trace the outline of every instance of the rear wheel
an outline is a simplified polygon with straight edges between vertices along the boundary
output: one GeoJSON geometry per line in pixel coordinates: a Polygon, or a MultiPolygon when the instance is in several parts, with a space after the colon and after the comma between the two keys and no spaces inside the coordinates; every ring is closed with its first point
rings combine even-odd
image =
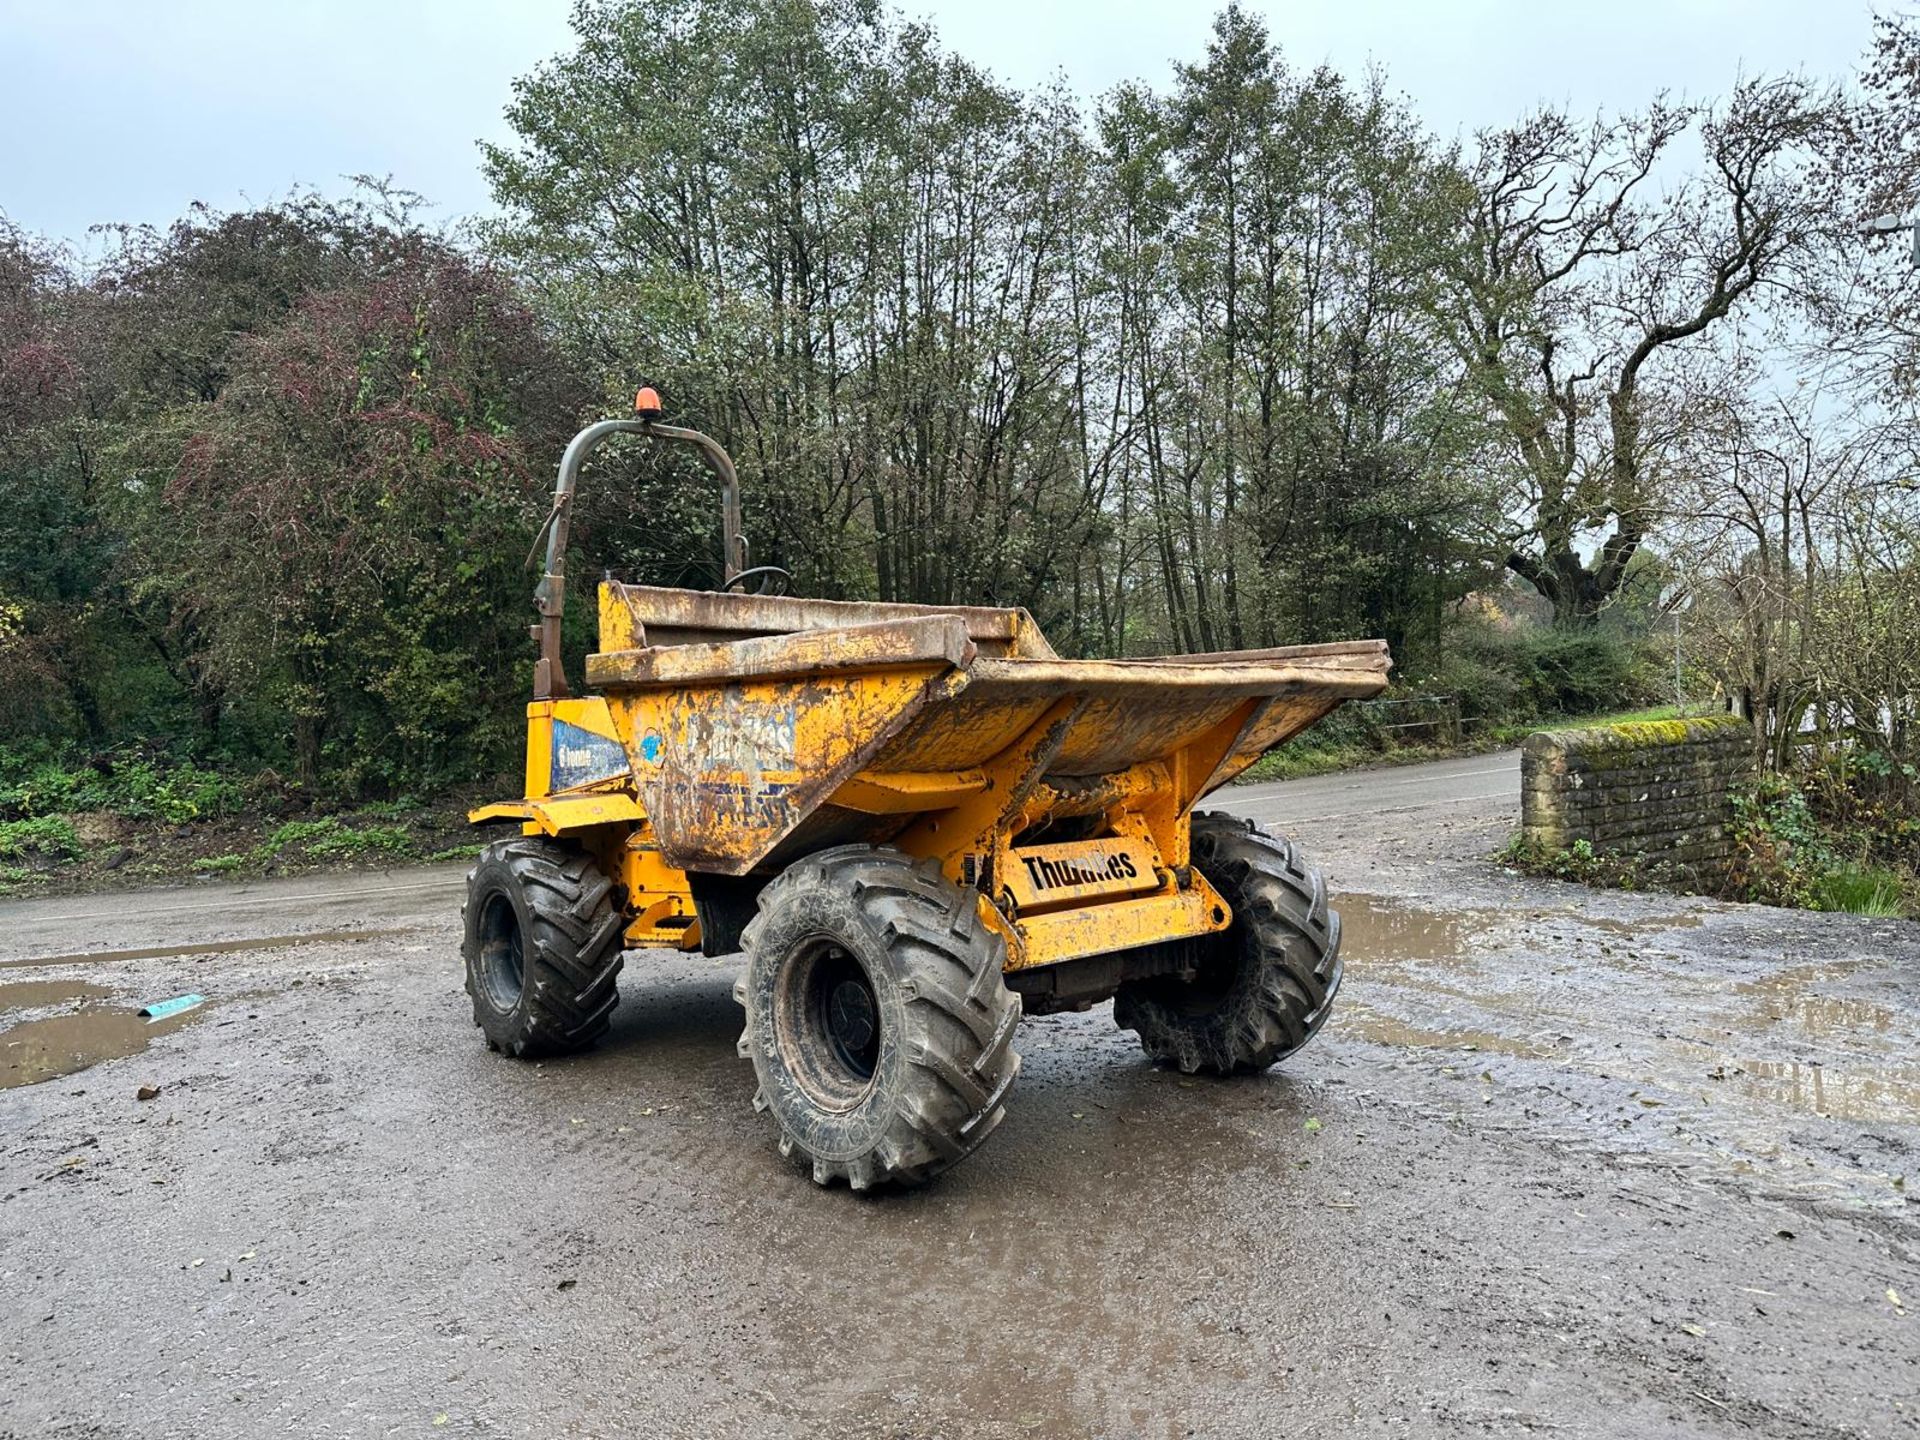
{"type": "Polygon", "coordinates": [[[1301,1047],[1324,1024],[1341,979],[1339,916],[1329,907],[1323,878],[1292,843],[1259,830],[1252,822],[1217,813],[1200,813],[1192,819],[1193,864],[1231,906],[1234,917],[1229,929],[1195,941],[1192,977],[1172,975],[1125,983],[1115,996],[1116,1023],[1136,1031],[1147,1054],[1189,1073],[1239,1074],[1264,1070],[1301,1047]]]}
{"type": "Polygon", "coordinates": [[[1022,1008],[1003,981],[1004,944],[981,921],[973,898],[943,878],[936,864],[868,846],[845,846],[798,861],[766,887],[744,936],[749,967],[734,991],[747,1016],[738,1050],[755,1065],[755,1109],[771,1113],[779,1127],[781,1152],[806,1162],[818,1184],[844,1178],[854,1188],[921,1184],[969,1155],[1004,1118],[1004,1100],[1020,1067],[1011,1042],[1022,1008]]]}
{"type": "Polygon", "coordinates": [[[623,963],[620,914],[613,903],[612,885],[584,853],[542,838],[519,838],[488,845],[468,879],[468,897],[463,909],[463,954],[474,1016],[490,1047],[518,1057],[535,1058],[579,1051],[606,1031],[617,997],[616,979],[623,963]]]}

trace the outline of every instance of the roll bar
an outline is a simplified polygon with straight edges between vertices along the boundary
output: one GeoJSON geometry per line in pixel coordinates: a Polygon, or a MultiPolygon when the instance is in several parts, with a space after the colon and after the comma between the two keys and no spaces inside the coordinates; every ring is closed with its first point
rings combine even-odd
{"type": "MultiPolygon", "coordinates": [[[[727,451],[712,437],[695,430],[659,423],[660,400],[651,387],[640,390],[634,407],[639,418],[632,420],[606,420],[587,426],[572,439],[561,458],[552,507],[542,529],[547,542],[543,574],[533,596],[540,621],[530,630],[540,649],[534,675],[534,700],[561,698],[570,695],[561,655],[561,623],[565,606],[565,557],[570,526],[570,509],[580,469],[591,452],[604,440],[621,433],[694,445],[707,467],[722,483],[723,589],[730,588],[747,571],[748,545],[742,533],[737,471],[727,451]]],[[[760,567],[760,571],[784,573],[775,567],[760,567]]],[[[536,535],[534,547],[537,552],[540,536],[536,535]]]]}

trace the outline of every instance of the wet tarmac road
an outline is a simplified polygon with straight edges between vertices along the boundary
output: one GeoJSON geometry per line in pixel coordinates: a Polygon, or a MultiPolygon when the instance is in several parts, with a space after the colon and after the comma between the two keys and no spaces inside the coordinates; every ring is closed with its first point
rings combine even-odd
{"type": "Polygon", "coordinates": [[[0,1435],[9,1436],[1253,1436],[1887,1436],[1920,1433],[1920,1207],[1920,938],[1911,924],[1582,891],[1505,876],[1488,863],[1514,808],[1498,777],[1385,771],[1348,793],[1319,781],[1235,791],[1229,803],[1300,833],[1346,895],[1348,983],[1329,1031],[1271,1076],[1220,1084],[1151,1069],[1105,1008],[1027,1023],[1010,1117],[981,1153],[926,1192],[868,1200],[818,1188],[779,1160],[738,1058],[729,961],[630,956],[612,1036],[581,1059],[529,1067],[488,1054],[468,1021],[456,960],[454,869],[0,906],[0,973],[0,1435]],[[158,1036],[125,1025],[126,1011],[187,990],[209,999],[158,1036]],[[129,1052],[67,1073],[75,1053],[129,1052]]]}

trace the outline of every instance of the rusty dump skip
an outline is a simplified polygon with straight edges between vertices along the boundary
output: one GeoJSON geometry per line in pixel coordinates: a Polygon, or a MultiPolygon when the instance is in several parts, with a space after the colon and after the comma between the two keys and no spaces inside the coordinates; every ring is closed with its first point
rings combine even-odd
{"type": "Polygon", "coordinates": [[[586,680],[603,695],[664,860],[682,868],[741,875],[826,844],[854,840],[901,844],[962,862],[951,847],[1007,837],[1061,816],[1098,814],[1134,799],[1139,809],[1186,807],[1348,699],[1376,695],[1385,685],[1390,661],[1383,641],[1122,661],[1062,660],[1023,609],[833,602],[608,584],[601,593],[601,651],[587,659],[586,680]]]}

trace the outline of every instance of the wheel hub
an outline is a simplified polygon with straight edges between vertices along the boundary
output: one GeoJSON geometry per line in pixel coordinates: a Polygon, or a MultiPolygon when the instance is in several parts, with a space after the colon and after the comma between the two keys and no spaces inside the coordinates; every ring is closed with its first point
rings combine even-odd
{"type": "Polygon", "coordinates": [[[482,914],[478,963],[478,978],[487,1003],[502,1014],[511,1013],[520,1002],[525,986],[523,945],[518,916],[510,899],[503,893],[495,892],[487,900],[482,914]]]}
{"type": "Polygon", "coordinates": [[[840,979],[832,988],[827,1007],[827,1029],[839,1059],[862,1078],[871,1076],[877,1056],[877,1013],[873,994],[863,977],[840,979]]]}
{"type": "Polygon", "coordinates": [[[862,962],[832,937],[820,936],[800,945],[781,969],[773,1005],[775,1045],[801,1090],[823,1110],[842,1112],[853,1109],[871,1092],[879,1069],[884,1021],[876,992],[862,962]]]}

